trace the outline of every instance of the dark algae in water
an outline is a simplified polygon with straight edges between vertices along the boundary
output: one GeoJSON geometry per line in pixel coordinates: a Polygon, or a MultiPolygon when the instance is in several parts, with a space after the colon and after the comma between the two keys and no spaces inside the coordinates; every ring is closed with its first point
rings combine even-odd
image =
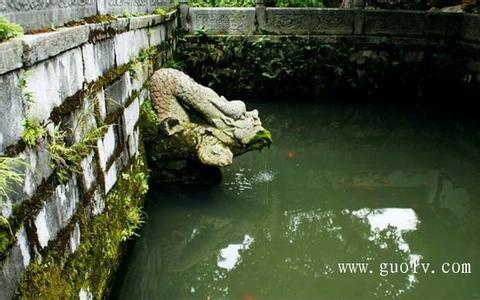
{"type": "Polygon", "coordinates": [[[480,299],[480,274],[476,269],[480,262],[480,199],[478,147],[479,135],[475,128],[413,109],[405,111],[364,105],[338,104],[256,103],[266,127],[271,128],[275,141],[269,150],[253,152],[237,158],[232,166],[223,169],[224,179],[219,185],[207,187],[153,187],[149,194],[146,209],[148,219],[119,273],[112,298],[119,299],[480,299]]]}

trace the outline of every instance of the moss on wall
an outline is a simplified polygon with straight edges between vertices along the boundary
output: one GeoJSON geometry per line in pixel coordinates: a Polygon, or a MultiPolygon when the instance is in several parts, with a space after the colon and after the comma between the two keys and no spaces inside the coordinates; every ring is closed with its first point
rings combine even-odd
{"type": "MultiPolygon", "coordinates": [[[[96,150],[98,139],[103,138],[108,125],[126,126],[122,118],[125,108],[137,99],[144,96],[144,91],[149,85],[149,78],[171,55],[176,43],[176,30],[171,28],[172,23],[166,23],[166,40],[160,44],[144,49],[127,63],[110,69],[95,81],[83,83],[83,87],[73,95],[65,99],[62,104],[54,108],[50,116],[54,129],[47,130],[46,124],[26,123],[22,139],[15,144],[9,146],[5,153],[8,159],[12,159],[22,153],[28,147],[48,147],[50,167],[54,172],[39,183],[32,197],[21,195],[22,199],[13,208],[13,212],[7,221],[0,218],[0,260],[5,258],[16,241],[16,234],[20,228],[24,228],[31,257],[30,263],[19,282],[15,297],[19,299],[77,299],[81,290],[90,292],[95,300],[105,297],[111,285],[112,276],[122,256],[125,242],[135,235],[144,218],[142,207],[144,196],[148,188],[148,178],[143,146],[136,158],[127,162],[132,145],[127,143],[127,138],[134,138],[134,136],[126,137],[121,129],[115,130],[116,147],[103,168],[99,165],[100,150],[96,150]],[[55,228],[55,237],[48,241],[47,245],[40,245],[35,221],[40,211],[54,193],[57,186],[68,181],[72,176],[77,177],[79,199],[73,216],[60,228],[55,228]],[[107,116],[100,115],[100,105],[97,96],[128,71],[134,80],[141,80],[144,84],[136,88],[121,106],[108,109],[107,116]],[[93,182],[87,187],[82,177],[80,165],[84,158],[93,153],[94,161],[91,167],[93,182]],[[109,170],[114,163],[118,181],[107,195],[102,195],[106,184],[105,170],[109,170]],[[76,121],[80,127],[85,126],[87,133],[80,130],[83,137],[79,142],[73,135],[77,133],[70,127],[72,121],[76,121]],[[102,213],[94,216],[94,206],[100,193],[105,202],[105,208],[102,213]],[[80,228],[80,241],[71,254],[71,238],[80,228]],[[88,118],[96,121],[93,129],[80,121],[79,117],[88,114],[88,118]],[[83,112],[85,104],[91,105],[93,111],[83,112]],[[120,170],[127,163],[128,167],[120,170]]],[[[104,30],[90,32],[90,41],[101,39],[129,29],[126,27],[116,30],[106,25],[104,30]]],[[[174,22],[175,14],[168,13],[162,22],[174,22]]],[[[14,288],[18,278],[13,278],[9,293],[14,288]]],[[[25,80],[21,78],[20,90],[25,87],[25,80]]],[[[27,100],[34,96],[23,93],[27,100]]]]}
{"type": "Polygon", "coordinates": [[[144,200],[144,196],[148,189],[148,181],[147,169],[142,149],[141,154],[121,173],[118,181],[110,193],[106,196],[105,209],[102,214],[90,219],[86,213],[87,207],[80,208],[73,219],[79,222],[81,235],[81,244],[74,254],[68,257],[64,253],[69,251],[64,249],[64,245],[69,243],[59,243],[59,247],[53,247],[41,260],[31,264],[21,281],[17,293],[18,299],[72,299],[77,298],[81,288],[91,292],[95,299],[101,299],[106,291],[113,272],[116,268],[122,255],[123,243],[132,236],[142,221],[140,208],[144,200]]]}
{"type": "Polygon", "coordinates": [[[144,142],[147,143],[152,142],[158,135],[158,119],[157,115],[153,109],[150,99],[146,99],[142,106],[141,105],[139,125],[142,133],[144,142]]]}
{"type": "Polygon", "coordinates": [[[211,87],[223,94],[232,97],[251,95],[257,97],[261,95],[271,97],[277,96],[320,95],[327,94],[355,96],[365,95],[369,97],[373,95],[388,96],[397,95],[421,96],[429,90],[439,90],[445,82],[448,87],[461,86],[466,73],[466,57],[450,48],[429,45],[425,42],[413,41],[410,45],[403,40],[388,43],[381,40],[347,37],[263,36],[245,36],[241,37],[211,36],[200,33],[179,40],[175,59],[181,63],[180,68],[200,83],[211,87]]]}

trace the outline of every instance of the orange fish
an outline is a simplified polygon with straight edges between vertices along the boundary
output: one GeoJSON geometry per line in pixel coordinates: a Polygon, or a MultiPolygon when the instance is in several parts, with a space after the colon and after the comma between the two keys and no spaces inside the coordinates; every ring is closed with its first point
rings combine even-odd
{"type": "Polygon", "coordinates": [[[293,151],[289,150],[288,153],[288,158],[291,159],[296,157],[297,155],[297,153],[293,151]]]}
{"type": "Polygon", "coordinates": [[[242,296],[242,300],[256,300],[256,298],[252,295],[249,293],[244,293],[242,296]]]}

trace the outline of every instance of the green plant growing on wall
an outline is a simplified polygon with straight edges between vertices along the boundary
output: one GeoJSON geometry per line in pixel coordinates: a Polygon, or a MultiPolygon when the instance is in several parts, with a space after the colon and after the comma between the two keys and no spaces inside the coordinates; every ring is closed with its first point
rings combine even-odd
{"type": "MultiPolygon", "coordinates": [[[[4,206],[10,194],[16,192],[14,187],[23,183],[24,177],[19,171],[22,167],[26,167],[27,165],[23,160],[17,157],[13,158],[9,157],[0,157],[0,208],[4,206]]],[[[10,223],[4,216],[0,215],[0,257],[2,257],[11,244],[13,239],[13,234],[10,227],[10,223]]]]}
{"type": "Polygon", "coordinates": [[[168,58],[163,65],[164,68],[172,68],[180,70],[182,70],[184,67],[182,63],[173,59],[174,58],[168,58]]]}
{"type": "Polygon", "coordinates": [[[21,280],[18,290],[18,299],[77,299],[81,288],[90,290],[94,299],[105,299],[105,292],[111,282],[112,271],[118,266],[123,247],[124,231],[128,223],[127,218],[135,225],[138,215],[143,216],[143,213],[131,212],[134,208],[142,205],[144,196],[148,189],[148,175],[143,154],[139,154],[123,171],[117,183],[106,197],[105,202],[105,211],[91,219],[83,211],[77,214],[82,232],[82,241],[76,252],[71,255],[65,263],[59,262],[58,253],[55,249],[42,256],[42,260],[32,262],[21,280]]]}
{"type": "MultiPolygon", "coordinates": [[[[79,109],[79,112],[75,114],[76,123],[74,127],[71,129],[73,133],[77,133],[85,135],[87,133],[91,130],[96,126],[96,119],[97,109],[99,109],[99,98],[98,93],[96,93],[91,89],[87,91],[85,100],[87,105],[84,109],[79,109]]],[[[103,124],[104,121],[98,120],[99,123],[103,124]]]]}
{"type": "Polygon", "coordinates": [[[26,80],[29,75],[29,72],[27,71],[22,71],[19,79],[19,83],[18,86],[22,93],[24,100],[25,98],[27,109],[29,105],[34,102],[34,97],[32,92],[27,92],[26,90],[27,86],[27,82],[26,80]]]}
{"type": "MultiPolygon", "coordinates": [[[[97,141],[103,137],[108,127],[107,125],[102,125],[98,126],[95,120],[96,114],[95,110],[98,108],[98,94],[91,90],[87,92],[86,100],[87,107],[78,109],[74,116],[75,123],[68,123],[65,127],[68,129],[63,129],[61,124],[56,125],[49,137],[48,150],[50,154],[50,166],[56,170],[56,175],[61,182],[67,182],[72,174],[82,172],[79,165],[82,159],[88,156],[97,146],[97,141]],[[79,135],[82,139],[71,145],[67,143],[67,135],[79,135]]],[[[103,122],[98,123],[103,124],[103,122]]]]}
{"type": "Polygon", "coordinates": [[[137,59],[136,57],[130,60],[130,62],[129,66],[128,71],[132,79],[138,79],[137,69],[141,68],[140,67],[140,63],[137,59]]]}
{"type": "Polygon", "coordinates": [[[140,116],[139,125],[141,129],[142,135],[144,142],[148,143],[153,141],[158,135],[158,119],[156,114],[153,109],[150,99],[146,99],[141,108],[140,112],[140,116]]]}
{"type": "Polygon", "coordinates": [[[33,147],[37,145],[43,138],[45,134],[45,129],[39,124],[35,121],[30,119],[25,119],[23,125],[24,128],[22,134],[22,138],[26,145],[30,147],[33,147]]]}
{"type": "Polygon", "coordinates": [[[133,207],[127,212],[126,226],[122,231],[122,236],[120,240],[125,241],[129,239],[134,236],[139,236],[136,232],[139,228],[145,221],[144,220],[144,213],[141,209],[140,207],[133,207]]]}
{"type": "MultiPolygon", "coordinates": [[[[135,203],[129,195],[124,198],[124,205],[127,212],[126,223],[122,231],[121,238],[122,241],[125,241],[129,239],[134,236],[139,236],[136,232],[139,228],[145,221],[145,214],[142,210],[140,206],[135,203]]],[[[136,182],[137,189],[139,194],[142,195],[146,194],[148,190],[148,177],[146,173],[141,172],[133,174],[122,173],[122,179],[128,182],[136,182]]]]}
{"type": "Polygon", "coordinates": [[[163,8],[159,7],[158,7],[154,10],[154,14],[160,16],[164,17],[165,15],[166,17],[166,12],[163,8]]]}
{"type": "Polygon", "coordinates": [[[13,233],[11,229],[10,224],[6,218],[2,216],[0,216],[0,258],[3,258],[13,241],[14,237],[13,233]]]}
{"type": "Polygon", "coordinates": [[[130,19],[131,17],[132,19],[132,15],[128,10],[124,10],[122,14],[122,17],[130,19]]]}
{"type": "Polygon", "coordinates": [[[326,93],[333,92],[365,94],[370,95],[384,93],[389,93],[393,90],[403,92],[405,88],[429,84],[436,89],[433,83],[445,81],[439,74],[450,74],[451,78],[459,82],[466,72],[458,66],[465,66],[465,57],[458,56],[454,57],[440,53],[431,54],[410,48],[388,45],[373,49],[370,45],[340,41],[334,44],[326,43],[314,38],[288,37],[278,37],[274,39],[245,37],[217,37],[198,35],[179,40],[175,60],[182,62],[182,70],[201,83],[209,86],[227,96],[236,97],[240,95],[264,93],[272,95],[276,93],[284,95],[293,91],[292,87],[303,86],[316,93],[326,93]],[[423,70],[436,70],[427,73],[423,70]]]}
{"type": "Polygon", "coordinates": [[[18,185],[22,183],[24,179],[23,175],[18,172],[21,167],[26,167],[27,165],[21,158],[15,157],[16,158],[8,157],[0,157],[0,205],[4,204],[10,193],[14,192],[13,186],[18,185]]]}
{"type": "Polygon", "coordinates": [[[107,126],[103,126],[92,130],[80,141],[70,146],[67,145],[66,140],[66,132],[60,128],[60,124],[55,127],[48,146],[48,150],[50,154],[50,166],[56,170],[56,174],[59,180],[64,183],[67,182],[72,174],[81,172],[80,165],[81,160],[88,156],[92,150],[96,148],[97,142],[101,137],[103,137],[107,129],[107,126]]]}
{"type": "Polygon", "coordinates": [[[5,41],[9,39],[21,36],[23,33],[23,29],[20,25],[13,23],[9,22],[5,17],[0,16],[0,42],[5,41]]]}

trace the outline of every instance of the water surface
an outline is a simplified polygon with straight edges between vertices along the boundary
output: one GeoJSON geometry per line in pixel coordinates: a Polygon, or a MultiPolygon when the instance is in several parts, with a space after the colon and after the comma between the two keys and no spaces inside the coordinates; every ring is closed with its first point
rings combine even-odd
{"type": "Polygon", "coordinates": [[[246,154],[237,158],[232,166],[223,170],[224,178],[221,184],[211,187],[152,187],[146,207],[148,219],[121,270],[114,289],[113,299],[441,299],[480,299],[480,162],[478,158],[480,134],[463,123],[452,119],[438,118],[415,109],[380,108],[346,104],[317,104],[255,103],[266,127],[272,130],[275,143],[267,151],[246,154]],[[342,274],[337,264],[345,262],[369,263],[365,274],[342,274]],[[449,262],[450,270],[456,261],[470,267],[471,274],[443,274],[442,265],[449,262]],[[430,264],[426,272],[412,267],[419,262],[430,264]],[[381,263],[404,264],[402,269],[385,265],[381,274],[381,263]]]}

